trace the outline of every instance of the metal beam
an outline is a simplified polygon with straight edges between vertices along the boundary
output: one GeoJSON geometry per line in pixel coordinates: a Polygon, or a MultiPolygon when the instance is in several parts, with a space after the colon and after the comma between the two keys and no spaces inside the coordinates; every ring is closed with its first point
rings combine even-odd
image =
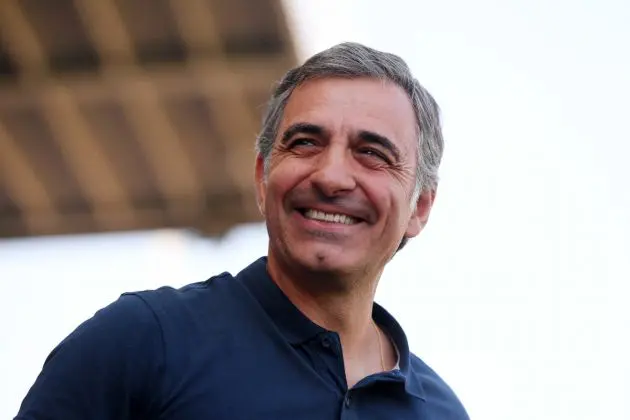
{"type": "MultiPolygon", "coordinates": [[[[181,146],[178,135],[160,101],[159,95],[149,80],[138,80],[134,83],[126,84],[124,91],[119,92],[128,116],[141,143],[143,150],[149,161],[159,185],[168,201],[174,203],[175,198],[183,196],[196,196],[203,192],[202,187],[193,170],[193,163],[181,146]]],[[[178,212],[175,207],[173,211],[178,212]]]]}
{"type": "Polygon", "coordinates": [[[10,197],[24,213],[23,219],[30,231],[47,233],[57,230],[60,223],[60,218],[55,208],[54,203],[42,181],[35,171],[32,165],[15,140],[4,126],[0,122],[0,168],[4,169],[1,177],[10,197]]]}
{"type": "MultiPolygon", "coordinates": [[[[55,140],[59,145],[67,162],[75,174],[83,194],[92,205],[97,219],[105,230],[111,226],[106,214],[106,210],[101,205],[103,199],[107,200],[116,199],[125,204],[126,200],[121,184],[115,179],[115,175],[105,155],[92,138],[88,126],[80,112],[76,111],[72,96],[62,90],[53,90],[45,92],[53,95],[45,95],[40,103],[54,135],[55,140]],[[99,195],[104,192],[109,193],[104,197],[99,195]]],[[[16,1],[8,0],[0,3],[3,19],[2,24],[7,27],[8,45],[24,72],[23,78],[43,77],[48,71],[44,49],[27,19],[16,1]]],[[[37,211],[27,207],[22,207],[27,220],[35,220],[34,216],[28,212],[37,211]]],[[[43,200],[52,215],[51,196],[43,200]]],[[[41,191],[31,182],[33,191],[41,191]]],[[[18,202],[28,202],[18,197],[18,202]]],[[[14,156],[16,150],[12,149],[14,156]]]]}
{"type": "Polygon", "coordinates": [[[78,182],[82,190],[88,195],[93,206],[94,216],[99,225],[107,230],[133,219],[133,210],[128,203],[128,198],[122,182],[118,177],[102,149],[101,144],[94,136],[72,97],[71,93],[66,89],[59,87],[55,89],[49,89],[42,94],[41,103],[43,114],[66,160],[74,170],[78,182]],[[112,206],[122,209],[115,214],[109,212],[112,206]]]}
{"type": "MultiPolygon", "coordinates": [[[[255,117],[247,104],[243,80],[232,70],[224,49],[222,40],[212,12],[206,0],[171,0],[170,4],[177,22],[180,33],[191,51],[189,62],[202,92],[218,116],[213,118],[219,125],[217,129],[222,140],[225,144],[229,174],[236,187],[243,192],[243,198],[252,190],[254,161],[252,152],[255,138],[258,129],[255,117]],[[208,76],[214,69],[224,75],[222,82],[225,88],[218,97],[208,76]],[[197,51],[211,51],[219,60],[211,62],[193,53],[197,51]],[[216,106],[217,100],[220,105],[216,106]]],[[[245,213],[254,217],[258,217],[258,209],[251,201],[243,200],[245,213]]]]}
{"type": "MultiPolygon", "coordinates": [[[[76,0],[77,6],[104,63],[104,83],[111,82],[110,86],[120,99],[126,114],[136,133],[144,153],[147,157],[164,196],[169,203],[176,203],[172,199],[179,196],[196,196],[203,190],[193,171],[192,161],[182,146],[179,136],[162,104],[158,91],[144,70],[137,65],[133,42],[116,7],[112,0],[76,0]]],[[[182,211],[190,211],[189,207],[184,208],[173,205],[169,210],[175,218],[182,211]]]]}
{"type": "Polygon", "coordinates": [[[75,4],[81,18],[84,23],[92,41],[94,42],[95,48],[102,60],[102,64],[106,71],[110,71],[117,65],[134,65],[135,59],[133,45],[122,20],[114,3],[110,0],[75,0],[75,4]]]}
{"type": "MultiPolygon", "coordinates": [[[[58,75],[43,75],[30,79],[28,85],[0,84],[0,105],[9,107],[22,104],[38,96],[40,92],[49,89],[54,90],[61,86],[70,90],[73,96],[81,103],[100,103],[113,97],[112,83],[104,82],[102,74],[74,74],[70,76],[58,75]]],[[[234,77],[243,83],[243,89],[254,91],[258,90],[267,91],[271,89],[272,83],[284,72],[284,67],[279,64],[279,57],[256,55],[230,57],[230,68],[215,61],[204,62],[204,72],[212,77],[204,77],[204,86],[212,95],[221,97],[230,93],[230,86],[224,82],[227,77],[234,77]]],[[[110,77],[110,81],[119,83],[124,86],[135,84],[142,81],[149,81],[161,96],[188,96],[199,92],[199,82],[189,75],[194,71],[179,64],[165,64],[153,66],[141,72],[133,69],[119,69],[110,77]]]]}
{"type": "Polygon", "coordinates": [[[45,52],[35,33],[31,28],[29,22],[21,9],[18,1],[14,0],[5,0],[0,2],[0,30],[3,30],[3,36],[6,40],[6,46],[13,58],[20,68],[22,77],[25,78],[33,77],[46,69],[47,65],[45,52]]]}
{"type": "MultiPolygon", "coordinates": [[[[21,226],[19,217],[11,215],[0,218],[0,237],[16,237],[50,235],[60,235],[101,232],[96,224],[92,212],[61,213],[54,223],[50,223],[51,217],[54,213],[43,211],[33,212],[29,219],[30,227],[25,230],[21,226]]],[[[162,228],[166,226],[165,213],[161,208],[135,210],[135,221],[126,220],[127,210],[119,207],[113,207],[109,211],[112,219],[118,219],[121,223],[115,227],[117,231],[121,231],[162,228]]],[[[191,224],[189,220],[182,220],[177,226],[185,227],[191,224]]]]}

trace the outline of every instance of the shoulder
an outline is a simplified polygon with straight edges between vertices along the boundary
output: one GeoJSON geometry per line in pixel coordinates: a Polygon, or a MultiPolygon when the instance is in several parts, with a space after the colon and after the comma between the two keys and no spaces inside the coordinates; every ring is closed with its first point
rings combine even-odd
{"type": "Polygon", "coordinates": [[[418,376],[425,394],[427,404],[430,409],[436,411],[440,418],[458,420],[468,420],[469,417],[463,405],[453,390],[440,375],[439,375],[428,365],[416,355],[412,353],[410,359],[414,374],[418,376]]]}
{"type": "Polygon", "coordinates": [[[123,418],[129,411],[131,402],[147,413],[160,409],[165,388],[169,389],[171,377],[165,372],[186,360],[199,341],[212,336],[212,332],[204,328],[214,323],[208,322],[207,311],[219,312],[230,306],[231,296],[237,294],[239,287],[230,275],[223,274],[203,282],[190,284],[178,289],[166,286],[158,289],[124,293],[83,322],[54,348],[45,360],[43,368],[23,401],[18,418],[33,418],[34,413],[46,413],[55,418],[123,418]]]}
{"type": "Polygon", "coordinates": [[[130,295],[123,295],[113,302],[95,312],[93,316],[81,323],[49,353],[39,374],[22,402],[17,418],[36,418],[43,413],[52,418],[120,418],[127,409],[126,403],[132,399],[145,401],[156,392],[146,383],[155,384],[162,360],[162,333],[153,312],[142,300],[130,295]]]}
{"type": "Polygon", "coordinates": [[[143,331],[151,331],[156,332],[158,327],[153,313],[150,307],[141,299],[136,296],[129,294],[123,294],[117,299],[105,306],[95,312],[93,316],[81,323],[61,344],[62,345],[72,341],[79,340],[94,339],[98,342],[100,337],[104,340],[109,337],[133,336],[139,338],[136,333],[139,329],[143,331]]]}
{"type": "Polygon", "coordinates": [[[242,284],[229,273],[225,272],[200,282],[190,283],[180,287],[164,286],[153,290],[133,291],[127,292],[122,296],[139,300],[150,310],[160,329],[163,345],[167,354],[174,355],[184,351],[187,345],[198,345],[197,341],[200,337],[209,336],[218,336],[227,330],[232,331],[235,324],[251,313],[252,302],[242,284]]]}
{"type": "Polygon", "coordinates": [[[159,321],[165,316],[171,318],[181,316],[191,316],[199,312],[205,312],[220,308],[225,309],[242,293],[241,288],[230,273],[225,272],[200,282],[190,283],[178,288],[166,286],[151,290],[133,291],[126,292],[122,296],[136,299],[140,301],[150,309],[159,321]]]}
{"type": "Polygon", "coordinates": [[[161,356],[162,340],[161,327],[153,311],[142,299],[130,294],[123,294],[107,305],[95,311],[93,315],[82,322],[68,335],[56,345],[45,360],[44,365],[60,366],[66,364],[72,365],[77,360],[85,362],[82,366],[91,363],[98,365],[116,365],[121,361],[138,354],[161,356]]]}
{"type": "Polygon", "coordinates": [[[60,349],[79,340],[82,346],[89,342],[97,349],[105,350],[125,342],[128,349],[130,343],[135,343],[139,346],[143,343],[159,344],[158,348],[163,346],[165,327],[168,331],[170,325],[189,321],[182,318],[187,315],[189,317],[201,309],[214,306],[208,302],[216,301],[225,302],[225,296],[219,299],[219,295],[225,295],[230,292],[222,289],[233,288],[225,283],[232,278],[229,274],[225,273],[202,282],[192,283],[177,289],[166,286],[151,290],[131,291],[122,294],[115,300],[95,312],[93,316],[83,322],[67,337],[60,344],[60,349]]]}

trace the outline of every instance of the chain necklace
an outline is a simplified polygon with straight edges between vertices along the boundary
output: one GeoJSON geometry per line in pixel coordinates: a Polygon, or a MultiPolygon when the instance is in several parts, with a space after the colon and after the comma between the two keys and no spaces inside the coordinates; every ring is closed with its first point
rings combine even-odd
{"type": "Polygon", "coordinates": [[[385,371],[385,367],[383,351],[381,339],[381,335],[377,326],[373,319],[372,320],[372,324],[377,335],[380,356],[381,366],[382,371],[385,371]]]}

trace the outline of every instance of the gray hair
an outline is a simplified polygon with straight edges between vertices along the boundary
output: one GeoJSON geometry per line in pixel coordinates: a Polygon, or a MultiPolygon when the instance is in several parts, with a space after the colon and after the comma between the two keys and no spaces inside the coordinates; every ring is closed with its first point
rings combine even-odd
{"type": "Polygon", "coordinates": [[[284,109],[294,89],[304,82],[315,78],[330,77],[352,78],[367,77],[391,81],[403,89],[409,97],[416,117],[418,138],[416,178],[416,187],[413,195],[412,206],[422,190],[437,188],[439,167],[443,154],[444,144],[441,127],[439,106],[430,94],[413,76],[407,64],[397,55],[379,51],[357,43],[342,43],[314,55],[303,64],[287,72],[277,85],[268,104],[264,115],[262,129],[256,140],[256,150],[263,157],[265,169],[267,172],[274,142],[277,136],[284,109]]]}
{"type": "MultiPolygon", "coordinates": [[[[301,84],[308,80],[326,77],[352,78],[369,77],[392,82],[402,88],[410,99],[416,119],[418,136],[416,182],[410,205],[414,208],[421,191],[435,189],[438,182],[438,170],[443,154],[444,144],[441,127],[439,106],[430,94],[414,77],[405,61],[397,55],[379,51],[357,43],[342,43],[314,55],[303,64],[287,72],[277,85],[268,104],[263,119],[262,129],[256,140],[256,150],[263,158],[265,174],[268,172],[271,154],[285,107],[293,91],[301,84]]],[[[405,246],[408,238],[403,238],[397,250],[405,246]]]]}

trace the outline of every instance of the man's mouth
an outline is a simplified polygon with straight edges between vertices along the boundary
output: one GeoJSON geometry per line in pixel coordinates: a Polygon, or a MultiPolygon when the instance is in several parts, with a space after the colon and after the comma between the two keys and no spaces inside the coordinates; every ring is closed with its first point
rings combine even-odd
{"type": "Polygon", "coordinates": [[[326,222],[331,223],[337,223],[341,224],[352,225],[357,223],[361,220],[345,214],[337,213],[329,213],[318,210],[312,209],[299,209],[300,213],[306,218],[308,219],[326,222]]]}

